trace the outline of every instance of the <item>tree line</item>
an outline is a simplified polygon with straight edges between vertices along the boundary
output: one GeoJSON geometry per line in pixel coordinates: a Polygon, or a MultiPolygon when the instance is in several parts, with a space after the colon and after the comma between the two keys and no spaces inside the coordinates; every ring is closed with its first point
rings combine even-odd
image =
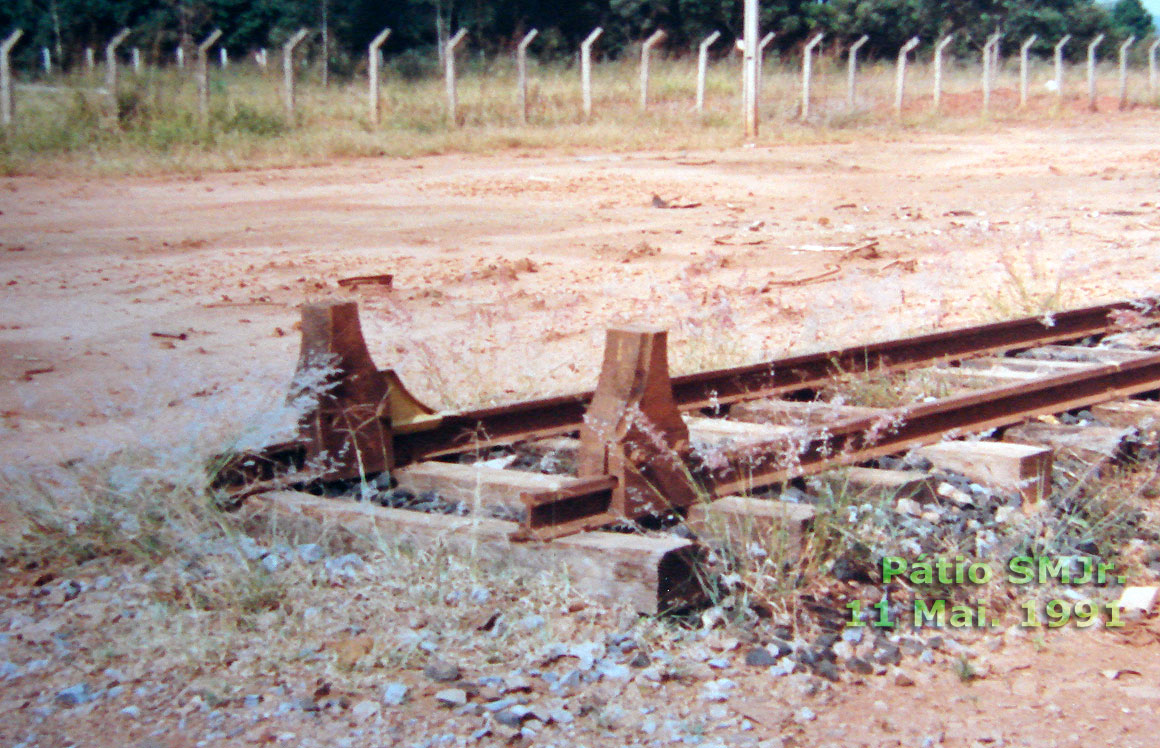
{"type": "MultiPolygon", "coordinates": [[[[667,31],[666,48],[683,54],[716,29],[728,38],[741,35],[743,0],[573,0],[569,3],[523,0],[6,0],[0,4],[0,35],[17,26],[26,32],[18,57],[31,64],[43,46],[52,50],[58,63],[77,65],[86,47],[99,48],[122,27],[133,29],[126,46],[137,46],[153,60],[169,59],[177,45],[191,45],[217,27],[224,32],[220,43],[237,52],[277,46],[301,26],[316,30],[315,49],[324,51],[336,70],[356,68],[368,43],[385,26],[393,29],[383,53],[413,63],[416,68],[433,64],[439,40],[460,28],[468,29],[471,48],[490,54],[509,52],[528,29],[540,30],[533,49],[540,59],[564,59],[574,55],[579,42],[597,25],[605,29],[598,48],[605,57],[616,57],[657,28],[667,31]]],[[[808,0],[764,0],[760,2],[761,30],[775,32],[774,49],[794,51],[812,34],[824,31],[830,44],[870,36],[863,53],[869,56],[891,56],[913,35],[928,45],[951,31],[956,34],[950,53],[977,56],[989,34],[1001,31],[1009,48],[1034,33],[1040,38],[1032,52],[1046,54],[1063,34],[1073,35],[1070,55],[1079,56],[1084,42],[1103,32],[1112,44],[1133,35],[1141,39],[1153,33],[1153,19],[1138,0],[1117,0],[1112,6],[1095,0],[808,0]]],[[[727,45],[719,43],[717,53],[725,53],[727,45]]]]}

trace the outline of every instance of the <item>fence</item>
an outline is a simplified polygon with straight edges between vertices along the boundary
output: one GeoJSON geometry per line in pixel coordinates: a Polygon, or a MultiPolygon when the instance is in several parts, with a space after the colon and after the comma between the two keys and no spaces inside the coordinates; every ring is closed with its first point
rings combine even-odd
{"type": "MultiPolygon", "coordinates": [[[[838,107],[853,112],[866,105],[859,93],[859,77],[866,74],[858,59],[859,49],[871,40],[865,35],[851,43],[835,41],[823,48],[823,34],[816,34],[800,51],[800,74],[792,85],[787,80],[794,65],[791,59],[782,59],[779,85],[763,88],[769,75],[764,50],[775,36],[771,31],[753,45],[756,67],[752,111],[769,118],[772,103],[781,102],[787,106],[786,118],[812,122],[820,110],[832,114],[838,107]],[[836,95],[838,69],[845,66],[844,97],[836,95]]],[[[914,50],[923,42],[915,36],[898,50],[893,67],[893,113],[900,118],[919,111],[940,114],[946,103],[946,49],[954,34],[929,42],[934,84],[908,75],[907,66],[927,63],[915,59],[914,50]]],[[[1157,52],[1160,40],[1151,40],[1146,49],[1147,94],[1133,97],[1131,52],[1137,41],[1133,36],[1117,46],[1117,104],[1121,110],[1138,103],[1157,104],[1157,52]]],[[[640,46],[638,97],[640,111],[681,108],[671,92],[651,91],[650,67],[668,62],[655,54],[666,33],[656,28],[640,46]]],[[[703,117],[708,115],[706,81],[709,69],[727,67],[740,85],[743,67],[727,53],[711,62],[708,49],[720,38],[720,31],[698,42],[695,94],[689,93],[688,109],[703,117]]],[[[18,125],[20,111],[10,58],[23,33],[16,28],[0,43],[0,123],[9,128],[18,125]]],[[[464,122],[459,109],[457,59],[467,46],[467,30],[460,30],[442,49],[445,92],[444,119],[453,128],[464,122]]],[[[1002,65],[1000,32],[993,34],[982,48],[977,111],[984,116],[992,112],[1002,65]]],[[[576,116],[583,122],[599,115],[593,80],[593,54],[603,29],[595,28],[578,48],[580,104],[576,116]]],[[[517,102],[515,124],[535,123],[533,97],[529,92],[528,53],[538,35],[534,29],[521,40],[516,53],[517,80],[511,95],[517,102]]],[[[126,56],[137,76],[144,72],[140,49],[119,50],[130,32],[126,28],[104,48],[105,94],[116,112],[119,56],[126,56]]],[[[368,121],[377,125],[382,121],[382,44],[391,31],[385,28],[368,47],[368,121]]],[[[220,29],[197,45],[193,78],[196,82],[198,121],[208,123],[211,107],[209,51],[221,36],[220,29]]],[[[286,114],[292,122],[296,111],[296,49],[312,32],[302,28],[282,46],[282,99],[286,114]]],[[[1036,35],[1018,41],[1017,103],[1009,108],[1023,110],[1036,98],[1031,81],[1036,68],[1042,73],[1043,65],[1029,54],[1036,35]]],[[[1088,40],[1085,60],[1087,108],[1097,111],[1100,91],[1100,55],[1104,35],[1088,40]]],[[[1053,77],[1043,82],[1045,94],[1053,97],[1057,111],[1065,100],[1063,50],[1072,37],[1066,34],[1052,46],[1053,77]]],[[[45,79],[66,74],[59,60],[55,66],[49,49],[42,48],[37,67],[45,79]]],[[[247,59],[265,72],[267,55],[265,49],[236,58],[234,67],[241,67],[247,59]]],[[[86,48],[84,70],[90,77],[96,73],[95,53],[86,48]]],[[[219,46],[218,65],[223,74],[231,65],[228,50],[219,46]]],[[[185,50],[178,46],[171,60],[180,71],[185,67],[185,50]]],[[[973,98],[970,91],[960,91],[957,98],[973,98]]],[[[745,50],[744,40],[737,40],[736,49],[745,50]]],[[[493,89],[491,96],[505,95],[493,89]]],[[[747,108],[741,91],[743,111],[747,108]]]]}

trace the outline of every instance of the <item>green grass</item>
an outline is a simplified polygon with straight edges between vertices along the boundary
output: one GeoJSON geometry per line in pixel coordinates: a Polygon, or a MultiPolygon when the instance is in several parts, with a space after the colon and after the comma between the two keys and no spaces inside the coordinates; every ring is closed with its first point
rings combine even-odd
{"type": "MultiPolygon", "coordinates": [[[[514,63],[505,58],[464,58],[460,69],[457,123],[447,118],[444,80],[429,66],[398,60],[384,69],[379,125],[370,122],[364,73],[321,87],[314,69],[299,70],[296,113],[291,117],[283,107],[281,77],[274,64],[265,72],[246,62],[210,72],[210,114],[204,123],[198,113],[196,88],[190,71],[146,68],[141,74],[123,71],[115,106],[103,90],[103,73],[73,73],[22,87],[18,72],[15,126],[0,134],[0,174],[58,171],[128,173],[189,172],[314,163],[336,158],[551,148],[617,150],[726,148],[742,144],[739,62],[733,57],[712,62],[707,80],[705,112],[695,115],[695,61],[654,59],[649,111],[640,110],[637,60],[597,64],[593,73],[593,115],[587,122],[582,115],[578,70],[574,64],[529,64],[529,125],[519,124],[514,63]]],[[[974,66],[951,66],[946,75],[944,114],[930,114],[930,72],[925,64],[910,65],[906,114],[900,123],[893,114],[893,64],[866,64],[860,72],[857,107],[847,108],[844,62],[825,57],[815,67],[811,122],[800,122],[800,74],[797,61],[768,61],[763,77],[761,144],[848,140],[868,131],[876,137],[902,137],[913,127],[956,130],[1021,119],[1006,100],[997,98],[993,113],[985,119],[965,96],[977,94],[978,76],[974,66]]],[[[1040,89],[1050,70],[1038,67],[1034,72],[1036,117],[1055,100],[1040,89]]],[[[1015,90],[1015,71],[1007,71],[997,86],[1008,94],[1015,90]]]]}

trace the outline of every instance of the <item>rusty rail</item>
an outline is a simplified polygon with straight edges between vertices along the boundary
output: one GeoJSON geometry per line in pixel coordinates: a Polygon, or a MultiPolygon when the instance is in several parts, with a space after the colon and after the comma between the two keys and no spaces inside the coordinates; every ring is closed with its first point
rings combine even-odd
{"type": "MultiPolygon", "coordinates": [[[[592,490],[577,485],[566,491],[525,493],[522,497],[530,512],[520,537],[548,539],[610,523],[609,517],[631,519],[688,508],[694,500],[711,501],[733,494],[749,492],[842,465],[854,464],[939,441],[949,435],[964,435],[1018,423],[1029,417],[1063,412],[1145,392],[1160,390],[1160,353],[1138,359],[979,391],[842,422],[820,433],[785,436],[722,451],[711,466],[685,459],[686,445],[678,439],[665,439],[638,424],[663,422],[677,413],[665,406],[663,397],[654,399],[651,409],[626,398],[611,422],[636,419],[637,431],[616,425],[601,436],[582,432],[580,473],[592,490]],[[583,454],[601,450],[620,456],[601,470],[585,466],[583,454]],[[616,480],[612,487],[595,481],[599,475],[616,480]]],[[[602,384],[609,369],[628,370],[628,361],[606,359],[602,384]]],[[[656,370],[636,378],[659,380],[662,372],[656,370]]]]}
{"type": "Polygon", "coordinates": [[[840,425],[830,433],[810,438],[790,454],[784,452],[785,444],[754,445],[747,455],[736,455],[746,463],[708,472],[705,490],[714,497],[760,489],[799,476],[817,473],[832,467],[859,462],[942,440],[947,435],[964,435],[1016,424],[1030,417],[1059,413],[1160,389],[1160,353],[1141,359],[1073,373],[1037,379],[1026,383],[992,388],[892,410],[879,417],[865,418],[840,425]],[[784,449],[781,455],[769,455],[780,446],[784,449]]]}
{"type": "MultiPolygon", "coordinates": [[[[339,302],[303,306],[303,336],[299,369],[320,358],[330,358],[335,366],[328,391],[301,424],[297,440],[229,459],[214,482],[236,493],[255,481],[273,480],[311,464],[321,455],[329,457],[327,466],[301,478],[300,482],[357,478],[428,459],[444,458],[493,446],[579,431],[594,401],[595,392],[585,392],[455,413],[436,413],[413,397],[392,370],[376,370],[364,341],[355,303],[339,302]]],[[[670,378],[665,364],[663,375],[667,399],[678,412],[723,407],[740,400],[774,396],[803,396],[840,375],[868,372],[894,372],[968,357],[1098,336],[1116,330],[1118,315],[1154,320],[1160,300],[1147,298],[1056,313],[1048,317],[1026,318],[776,360],[761,363],[670,378]]],[[[612,510],[625,511],[632,482],[624,473],[612,510]]],[[[689,493],[672,480],[654,474],[647,483],[664,482],[666,494],[689,493]]],[[[677,428],[669,405],[652,415],[677,428]]]]}
{"type": "MultiPolygon", "coordinates": [[[[787,396],[813,389],[840,375],[861,372],[893,372],[989,353],[1002,352],[1101,335],[1117,329],[1111,316],[1120,311],[1156,315],[1160,299],[1146,298],[1072,310],[1051,315],[1013,320],[775,360],[752,365],[672,377],[673,398],[680,410],[687,411],[719,406],[741,400],[773,396],[787,396]]],[[[394,452],[398,465],[455,454],[480,448],[577,431],[594,393],[590,391],[446,415],[436,427],[430,430],[394,436],[394,452]]]]}

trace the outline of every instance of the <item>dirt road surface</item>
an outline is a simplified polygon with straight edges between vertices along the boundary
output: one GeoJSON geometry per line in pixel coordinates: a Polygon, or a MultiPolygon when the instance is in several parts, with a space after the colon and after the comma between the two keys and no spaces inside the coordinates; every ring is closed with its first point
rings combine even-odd
{"type": "MultiPolygon", "coordinates": [[[[673,369],[690,371],[961,324],[1144,295],[1160,288],[1160,156],[1154,111],[1143,111],[1056,124],[950,134],[900,131],[890,138],[691,153],[524,152],[344,162],[319,167],[181,177],[0,179],[0,464],[29,471],[100,451],[142,450],[167,455],[192,443],[210,451],[230,434],[259,440],[274,432],[261,414],[284,394],[297,354],[297,305],[337,297],[358,299],[371,351],[380,367],[394,367],[415,394],[441,409],[592,387],[606,327],[646,322],[671,330],[673,369]],[[393,273],[393,288],[339,289],[338,279],[378,273],[393,273]]],[[[799,745],[919,745],[925,736],[942,735],[946,745],[1156,745],[1151,716],[1160,698],[1158,647],[1103,632],[1073,630],[1036,647],[1023,640],[992,656],[991,677],[967,687],[945,671],[916,689],[886,685],[837,689],[812,706],[818,719],[795,722],[799,745]],[[1141,673],[1111,680],[1099,672],[1128,668],[1141,673]]],[[[755,723],[779,705],[763,699],[759,681],[748,694],[755,723]]]]}

